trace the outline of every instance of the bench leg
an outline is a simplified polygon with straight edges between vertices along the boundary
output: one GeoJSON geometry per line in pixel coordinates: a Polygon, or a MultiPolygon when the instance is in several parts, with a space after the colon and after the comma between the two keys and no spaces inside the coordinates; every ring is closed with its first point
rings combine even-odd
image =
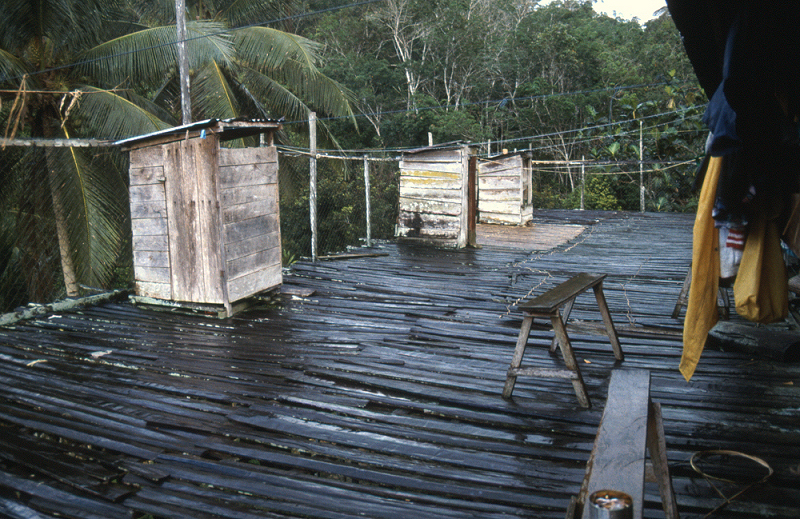
{"type": "Polygon", "coordinates": [[[556,311],[551,317],[552,325],[559,343],[566,367],[576,375],[571,380],[574,388],[580,405],[586,408],[592,407],[590,402],[582,376],[569,340],[565,326],[559,311],[556,311]]]}
{"type": "MultiPolygon", "coordinates": [[[[566,323],[567,323],[576,298],[577,296],[565,304],[562,317],[562,320],[566,327],[566,323]]],[[[554,353],[556,350],[558,344],[557,340],[557,336],[554,335],[549,349],[550,353],[554,353]]]]}
{"type": "Polygon", "coordinates": [[[664,512],[666,519],[679,519],[676,501],[669,471],[666,453],[666,445],[660,403],[650,401],[649,407],[647,440],[650,457],[659,487],[664,512]]]}
{"type": "MultiPolygon", "coordinates": [[[[575,499],[576,503],[576,511],[574,512],[578,519],[582,518],[587,497],[589,484],[598,448],[597,437],[596,435],[593,445],[586,467],[584,475],[578,495],[575,499]]],[[[602,416],[601,418],[601,425],[602,423],[602,416]]]]}
{"type": "MultiPolygon", "coordinates": [[[[522,362],[526,346],[532,325],[533,320],[533,316],[524,315],[520,331],[516,345],[514,355],[511,362],[510,369],[515,368],[519,368],[522,362]]],[[[507,399],[511,398],[517,377],[509,372],[502,395],[507,399]]]]}
{"type": "Polygon", "coordinates": [[[688,294],[691,282],[691,266],[690,266],[682,287],[672,314],[672,318],[678,318],[681,310],[683,306],[687,304],[688,298],[688,294]]]}
{"type": "Polygon", "coordinates": [[[612,319],[604,295],[601,282],[593,287],[593,289],[597,302],[600,311],[610,340],[615,357],[619,361],[623,361],[624,357],[612,319]]]}
{"type": "Polygon", "coordinates": [[[570,499],[565,517],[565,519],[580,519],[578,516],[578,510],[582,511],[582,507],[579,508],[578,498],[576,496],[572,496],[570,499]]]}

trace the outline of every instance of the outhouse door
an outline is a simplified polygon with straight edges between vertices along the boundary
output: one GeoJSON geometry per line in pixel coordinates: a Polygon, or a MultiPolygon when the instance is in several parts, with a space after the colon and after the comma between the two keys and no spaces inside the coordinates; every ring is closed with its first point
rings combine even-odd
{"type": "Polygon", "coordinates": [[[226,289],[224,268],[221,251],[221,220],[218,194],[219,189],[217,156],[219,143],[213,135],[203,139],[193,139],[177,141],[164,146],[165,160],[165,192],[167,205],[169,232],[169,247],[172,293],[174,301],[201,301],[217,304],[226,304],[226,289]]]}

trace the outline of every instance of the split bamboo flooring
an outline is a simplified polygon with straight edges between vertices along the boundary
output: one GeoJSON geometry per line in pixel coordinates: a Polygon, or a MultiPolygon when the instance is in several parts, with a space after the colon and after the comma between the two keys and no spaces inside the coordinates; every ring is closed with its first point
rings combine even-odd
{"type": "MultiPolygon", "coordinates": [[[[156,311],[120,300],[69,312],[45,315],[0,329],[0,517],[138,518],[493,518],[508,517],[563,518],[570,497],[578,492],[603,407],[611,369],[650,369],[653,400],[662,404],[668,456],[681,517],[701,518],[724,502],[713,486],[729,497],[745,486],[703,479],[688,463],[694,453],[720,448],[758,457],[768,463],[775,473],[716,512],[714,518],[800,517],[800,366],[741,355],[706,350],[694,378],[688,384],[677,371],[681,350],[682,321],[670,318],[690,261],[692,217],[687,215],[537,211],[534,220],[541,226],[583,226],[581,233],[546,246],[527,247],[524,240],[482,245],[480,249],[452,250],[405,243],[385,243],[368,250],[382,254],[332,261],[295,263],[284,279],[284,292],[271,303],[225,319],[156,311]],[[580,272],[607,272],[604,290],[625,354],[625,362],[616,362],[603,334],[592,294],[577,298],[570,335],[594,408],[579,407],[571,384],[562,380],[519,378],[512,400],[500,396],[522,318],[514,305],[580,272]]],[[[549,355],[550,326],[534,326],[524,362],[532,366],[561,367],[561,358],[549,355]]],[[[713,465],[727,479],[760,479],[759,466],[743,466],[737,456],[713,465]]],[[[644,517],[663,517],[656,484],[647,484],[644,517]]]]}

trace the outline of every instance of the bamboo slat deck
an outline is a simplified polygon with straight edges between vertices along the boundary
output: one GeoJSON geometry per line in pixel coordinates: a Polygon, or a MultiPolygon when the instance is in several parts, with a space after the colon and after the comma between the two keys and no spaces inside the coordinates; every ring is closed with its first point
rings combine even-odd
{"type": "MultiPolygon", "coordinates": [[[[582,233],[550,248],[484,244],[480,249],[455,250],[400,243],[383,244],[368,250],[386,255],[294,265],[284,278],[285,293],[274,303],[223,319],[155,311],[120,301],[40,317],[0,329],[0,517],[256,518],[273,517],[336,518],[563,518],[570,497],[578,492],[603,408],[611,369],[648,369],[651,374],[651,398],[662,406],[669,462],[681,517],[701,517],[724,502],[712,486],[688,465],[693,452],[724,448],[764,459],[776,471],[772,477],[730,503],[714,517],[800,517],[800,366],[732,353],[706,351],[690,384],[679,373],[682,322],[670,317],[690,260],[691,215],[536,211],[533,220],[539,224],[586,226],[582,233]],[[501,395],[522,315],[513,305],[580,272],[608,273],[603,287],[626,357],[617,364],[604,335],[593,333],[602,325],[591,293],[575,300],[570,334],[594,408],[579,408],[571,384],[562,380],[520,378],[511,401],[501,395]]],[[[552,335],[548,326],[533,326],[525,364],[546,368],[563,364],[547,352],[552,335]]],[[[644,518],[663,517],[656,484],[646,485],[644,518]]],[[[743,467],[738,462],[717,473],[727,476],[761,478],[757,466],[743,467]]],[[[744,487],[714,481],[728,497],[744,487]]]]}

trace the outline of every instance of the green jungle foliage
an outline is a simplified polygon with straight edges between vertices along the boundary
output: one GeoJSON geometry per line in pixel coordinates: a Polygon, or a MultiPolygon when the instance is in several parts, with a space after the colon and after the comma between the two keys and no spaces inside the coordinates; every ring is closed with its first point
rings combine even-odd
{"type": "MultiPolygon", "coordinates": [[[[0,15],[0,118],[5,138],[91,138],[113,140],[144,134],[179,124],[181,103],[177,62],[175,1],[166,0],[5,0],[0,15]]],[[[9,148],[1,151],[3,188],[0,202],[0,311],[24,302],[47,302],[65,295],[78,296],[88,287],[100,289],[130,285],[131,239],[127,182],[127,157],[114,148],[9,148]]],[[[353,121],[352,94],[321,71],[322,45],[278,27],[252,23],[282,18],[303,7],[282,2],[221,0],[188,0],[187,5],[187,51],[191,75],[192,120],[236,117],[305,119],[311,109],[353,121]]]]}
{"type": "MultiPolygon", "coordinates": [[[[647,210],[686,211],[694,209],[694,160],[702,151],[706,133],[700,120],[706,101],[667,11],[645,24],[595,14],[590,1],[566,0],[539,6],[537,0],[390,0],[348,5],[334,0],[186,0],[189,22],[193,118],[262,117],[287,118],[278,144],[308,148],[307,113],[316,111],[320,124],[318,148],[348,155],[355,160],[320,160],[318,174],[319,254],[335,253],[362,242],[366,232],[363,171],[359,156],[391,158],[404,148],[426,146],[430,134],[435,142],[470,141],[484,147],[531,150],[537,160],[569,162],[583,159],[603,164],[586,170],[585,208],[639,210],[638,171],[640,128],[645,165],[647,210]]],[[[180,108],[175,46],[174,0],[7,0],[0,16],[0,122],[5,137],[120,139],[179,124],[180,108]]],[[[0,312],[30,301],[45,302],[92,287],[130,286],[131,279],[130,227],[127,194],[127,157],[115,150],[6,148],[0,151],[0,312]]],[[[310,255],[308,156],[279,155],[282,234],[285,263],[310,255]]],[[[392,238],[398,205],[397,162],[370,162],[372,238],[392,238]]],[[[579,207],[581,181],[577,167],[535,172],[534,208],[579,207]]]]}

